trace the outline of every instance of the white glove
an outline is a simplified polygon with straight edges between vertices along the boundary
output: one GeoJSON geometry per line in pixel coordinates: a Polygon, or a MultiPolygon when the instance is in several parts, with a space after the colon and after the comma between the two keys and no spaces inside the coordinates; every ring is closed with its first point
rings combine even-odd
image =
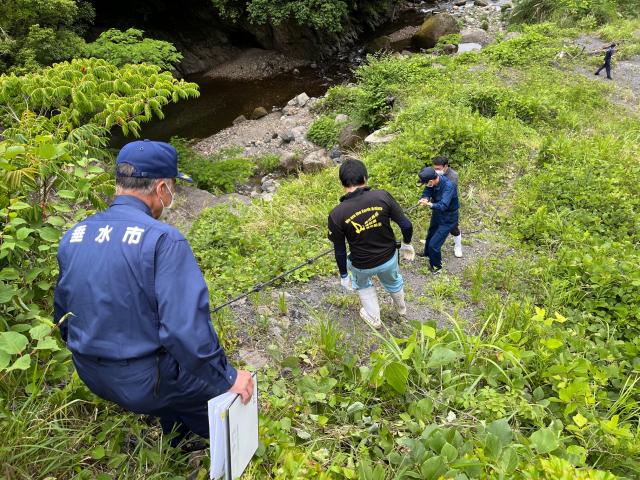
{"type": "Polygon", "coordinates": [[[346,277],[341,277],[340,282],[342,287],[346,290],[352,290],[351,279],[348,274],[346,277]]]}
{"type": "Polygon", "coordinates": [[[400,251],[404,260],[409,261],[413,261],[415,258],[415,251],[412,245],[410,244],[405,244],[404,241],[401,245],[400,251]]]}

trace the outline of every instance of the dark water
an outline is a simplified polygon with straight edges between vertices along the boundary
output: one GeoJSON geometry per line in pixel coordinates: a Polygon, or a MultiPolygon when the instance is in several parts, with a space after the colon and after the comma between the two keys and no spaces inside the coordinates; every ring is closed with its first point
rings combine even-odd
{"type": "MultiPolygon", "coordinates": [[[[419,25],[424,20],[425,11],[404,11],[391,21],[362,36],[361,45],[339,55],[317,68],[302,68],[298,74],[286,73],[271,79],[249,81],[213,80],[202,75],[190,76],[185,80],[197,83],[200,88],[200,94],[198,98],[167,105],[164,110],[165,120],[155,119],[148,123],[142,125],[141,138],[168,141],[173,135],[190,139],[202,139],[232,125],[233,120],[242,114],[249,118],[254,109],[261,106],[270,111],[273,106],[283,107],[289,100],[300,93],[305,92],[311,97],[324,95],[329,86],[340,83],[352,77],[351,71],[361,63],[366,55],[364,45],[373,38],[391,33],[409,25],[419,25]]],[[[119,132],[114,132],[111,143],[112,148],[117,148],[134,139],[125,137],[119,132]]],[[[394,45],[393,50],[407,49],[408,45],[394,45]]]]}
{"type": "MultiPolygon", "coordinates": [[[[231,125],[234,119],[243,114],[248,118],[256,107],[263,106],[270,112],[273,106],[283,107],[291,98],[304,91],[310,96],[319,96],[325,93],[328,87],[328,82],[316,69],[301,69],[300,74],[284,74],[277,77],[263,80],[247,81],[214,80],[201,76],[192,76],[185,79],[199,84],[200,90],[200,97],[167,105],[164,110],[165,120],[155,119],[148,123],[142,125],[142,138],[168,141],[173,135],[190,139],[205,138],[231,125]]],[[[119,147],[131,140],[115,133],[112,143],[112,147],[119,147]]]]}

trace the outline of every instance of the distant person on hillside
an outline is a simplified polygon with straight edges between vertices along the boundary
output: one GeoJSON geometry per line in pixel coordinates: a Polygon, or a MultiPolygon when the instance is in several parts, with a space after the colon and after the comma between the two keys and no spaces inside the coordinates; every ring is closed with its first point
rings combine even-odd
{"type": "Polygon", "coordinates": [[[400,228],[403,237],[400,252],[406,260],[414,260],[415,252],[411,244],[413,226],[391,194],[384,190],[372,190],[367,186],[368,174],[364,163],[358,160],[351,159],[344,161],[339,170],[339,177],[346,194],[340,198],[340,204],[330,212],[328,220],[329,239],[334,243],[335,257],[340,274],[342,286],[346,289],[354,288],[358,292],[362,305],[360,312],[361,318],[374,328],[381,328],[380,309],[375,287],[371,281],[373,276],[377,276],[383,287],[391,296],[399,315],[406,315],[406,307],[403,287],[404,281],[399,268],[396,239],[390,223],[392,219],[400,228]],[[349,244],[350,253],[347,257],[345,241],[349,244]],[[347,271],[351,271],[352,278],[350,280],[347,271]]]}
{"type": "MultiPolygon", "coordinates": [[[[458,186],[458,175],[456,171],[449,166],[449,162],[447,158],[443,156],[437,156],[432,161],[432,165],[438,175],[444,175],[449,180],[457,186],[458,186]]],[[[462,257],[462,238],[458,223],[456,223],[450,232],[454,240],[454,255],[459,258],[462,257]]]]}
{"type": "Polygon", "coordinates": [[[442,268],[441,248],[446,238],[458,223],[458,211],[459,207],[457,186],[443,174],[438,174],[433,167],[424,167],[419,173],[419,184],[426,185],[418,204],[432,209],[432,213],[425,244],[424,256],[428,257],[431,271],[434,275],[439,273],[442,268]]]}
{"type": "MultiPolygon", "coordinates": [[[[209,438],[207,403],[209,399],[228,391],[240,394],[246,404],[254,391],[250,372],[235,369],[228,360],[211,323],[208,288],[188,242],[178,230],[158,220],[174,201],[176,178],[191,180],[177,170],[178,155],[174,147],[166,143],[143,140],[129,143],[122,148],[116,160],[116,196],[109,208],[78,223],[63,236],[58,251],[59,277],[55,293],[54,319],[69,350],[78,375],[95,394],[128,410],[158,417],[165,434],[177,431],[171,443],[175,446],[192,432],[204,438],[209,438]]],[[[202,448],[204,444],[192,442],[186,449],[202,448]]]]}
{"type": "Polygon", "coordinates": [[[612,43],[606,48],[604,60],[604,64],[595,72],[596,77],[604,69],[606,69],[607,79],[612,80],[611,73],[611,63],[612,57],[615,52],[616,43],[612,43]]]}

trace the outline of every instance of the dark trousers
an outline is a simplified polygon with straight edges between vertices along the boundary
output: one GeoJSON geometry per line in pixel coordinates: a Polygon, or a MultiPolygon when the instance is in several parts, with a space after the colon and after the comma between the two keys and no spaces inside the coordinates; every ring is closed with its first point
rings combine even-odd
{"type": "Polygon", "coordinates": [[[200,379],[182,370],[171,355],[164,353],[136,360],[114,361],[105,360],[74,354],[73,359],[79,376],[93,393],[107,400],[111,401],[132,412],[159,417],[164,433],[168,434],[174,430],[179,435],[170,442],[174,447],[191,432],[205,438],[209,438],[209,426],[207,408],[208,400],[222,393],[200,379]]]}
{"type": "Polygon", "coordinates": [[[607,77],[607,78],[611,78],[611,64],[610,62],[606,62],[596,71],[596,75],[597,75],[604,69],[606,69],[607,77]]]}
{"type": "Polygon", "coordinates": [[[425,244],[424,256],[429,258],[429,261],[432,268],[437,269],[442,268],[441,252],[441,248],[452,229],[457,225],[457,221],[450,222],[442,221],[438,219],[434,220],[433,216],[427,233],[425,244]]]}
{"type": "Polygon", "coordinates": [[[450,234],[453,236],[459,236],[461,233],[458,223],[456,223],[450,231],[450,234]]]}

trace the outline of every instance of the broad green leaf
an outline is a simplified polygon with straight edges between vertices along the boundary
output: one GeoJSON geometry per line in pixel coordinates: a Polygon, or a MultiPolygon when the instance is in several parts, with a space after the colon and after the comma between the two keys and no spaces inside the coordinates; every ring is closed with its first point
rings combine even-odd
{"type": "Polygon", "coordinates": [[[435,456],[425,461],[422,465],[420,471],[423,480],[435,480],[445,473],[447,469],[441,457],[439,456],[435,456]]]}
{"type": "Polygon", "coordinates": [[[580,427],[586,426],[585,425],[589,422],[587,421],[589,420],[579,413],[572,417],[574,422],[580,427]]]}
{"type": "Polygon", "coordinates": [[[549,338],[551,339],[548,339],[544,342],[547,348],[554,350],[559,348],[564,344],[559,339],[553,338],[549,338]]]}
{"type": "Polygon", "coordinates": [[[20,278],[16,270],[12,268],[3,268],[0,272],[0,280],[16,280],[20,278]]]}
{"type": "Polygon", "coordinates": [[[6,369],[7,372],[15,370],[27,370],[31,365],[31,358],[30,354],[25,354],[17,359],[11,366],[6,369]]]}
{"type": "Polygon", "coordinates": [[[1,350],[0,351],[0,371],[5,369],[9,364],[11,359],[11,355],[1,350]]]}
{"type": "Polygon", "coordinates": [[[21,353],[26,347],[28,343],[28,338],[20,333],[10,331],[8,332],[0,332],[0,350],[12,355],[21,353]]]}
{"type": "Polygon", "coordinates": [[[49,350],[56,351],[60,349],[59,345],[53,337],[49,336],[39,340],[35,348],[38,350],[49,350]]]}
{"type": "Polygon", "coordinates": [[[43,227],[38,230],[40,237],[46,241],[51,242],[57,242],[60,237],[60,231],[52,227],[43,227]]]}
{"type": "Polygon", "coordinates": [[[105,448],[100,445],[96,447],[91,451],[91,457],[96,460],[99,460],[105,457],[105,448]]]}
{"type": "Polygon", "coordinates": [[[21,227],[16,233],[16,238],[19,240],[23,240],[29,236],[29,234],[33,232],[33,229],[32,229],[25,227],[21,227]]]}
{"type": "Polygon", "coordinates": [[[455,460],[458,456],[458,452],[456,448],[452,445],[448,443],[446,443],[443,447],[440,453],[440,455],[444,457],[445,458],[447,462],[451,462],[455,460]]]}
{"type": "Polygon", "coordinates": [[[47,325],[39,325],[32,327],[29,331],[30,336],[34,340],[40,340],[49,335],[51,331],[51,327],[47,325]]]}
{"type": "Polygon", "coordinates": [[[402,363],[398,362],[392,362],[385,367],[384,374],[385,379],[390,386],[399,393],[403,393],[406,391],[408,375],[408,370],[407,366],[402,363]]]}
{"type": "Polygon", "coordinates": [[[11,159],[25,152],[25,147],[20,145],[14,145],[7,148],[3,155],[6,159],[11,159]]]}
{"type": "Polygon", "coordinates": [[[13,297],[17,292],[17,291],[13,289],[10,285],[6,285],[0,284],[0,304],[8,303],[13,297]]]}
{"type": "Polygon", "coordinates": [[[427,368],[438,368],[448,364],[454,361],[458,357],[457,353],[450,349],[446,347],[440,346],[436,346],[433,350],[430,358],[427,364],[427,368]]]}
{"type": "Polygon", "coordinates": [[[502,447],[504,447],[511,443],[513,437],[513,433],[507,419],[503,419],[499,419],[489,424],[486,428],[487,432],[494,434],[498,438],[500,442],[502,447]]]}
{"type": "Polygon", "coordinates": [[[9,206],[10,211],[11,210],[21,210],[29,208],[33,208],[28,204],[21,201],[17,201],[13,203],[9,206]]]}
{"type": "Polygon", "coordinates": [[[76,196],[74,192],[69,190],[58,190],[57,192],[57,196],[67,199],[75,199],[76,196]]]}
{"type": "Polygon", "coordinates": [[[61,227],[65,225],[65,221],[62,217],[53,215],[55,216],[49,216],[45,222],[56,227],[61,227]]]}
{"type": "Polygon", "coordinates": [[[436,330],[432,326],[426,325],[422,325],[421,330],[423,335],[429,338],[434,339],[436,338],[436,330]]]}
{"type": "Polygon", "coordinates": [[[555,432],[549,428],[543,428],[531,434],[530,438],[532,446],[536,449],[538,453],[543,454],[549,453],[553,451],[558,448],[559,444],[557,436],[555,432]]]}

